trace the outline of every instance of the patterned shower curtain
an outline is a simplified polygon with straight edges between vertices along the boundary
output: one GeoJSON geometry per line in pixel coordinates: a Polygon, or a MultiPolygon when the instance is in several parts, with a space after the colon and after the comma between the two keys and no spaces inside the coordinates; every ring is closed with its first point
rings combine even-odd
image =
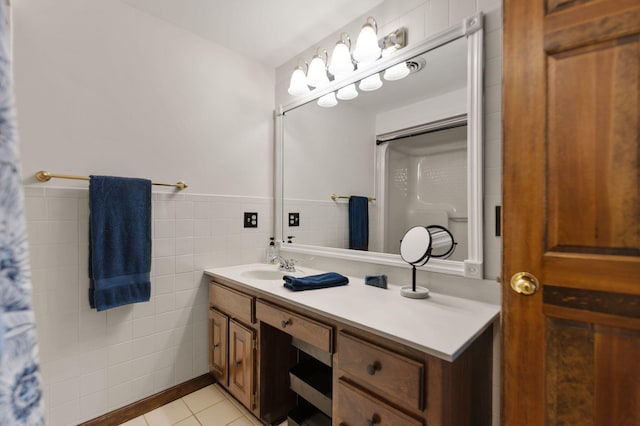
{"type": "Polygon", "coordinates": [[[8,5],[5,0],[0,0],[0,7],[0,425],[44,425],[44,415],[38,359],[38,350],[34,316],[31,306],[31,282],[23,198],[17,141],[11,67],[10,36],[8,5]]]}

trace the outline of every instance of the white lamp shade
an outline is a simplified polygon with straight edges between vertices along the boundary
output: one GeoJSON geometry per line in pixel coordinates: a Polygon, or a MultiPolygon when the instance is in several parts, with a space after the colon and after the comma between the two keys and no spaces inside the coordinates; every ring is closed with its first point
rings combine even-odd
{"type": "Polygon", "coordinates": [[[307,86],[305,73],[302,68],[296,67],[291,76],[290,84],[288,89],[288,93],[293,96],[299,96],[307,94],[310,92],[309,87],[307,86]]]}
{"type": "Polygon", "coordinates": [[[402,62],[389,68],[385,71],[383,76],[385,80],[391,81],[398,80],[404,78],[410,74],[410,70],[407,66],[406,62],[402,62]]]}
{"type": "Polygon", "coordinates": [[[373,91],[378,89],[384,84],[380,78],[379,73],[376,73],[362,80],[359,85],[360,90],[367,91],[373,91]]]}
{"type": "Polygon", "coordinates": [[[317,104],[322,107],[333,107],[337,105],[337,100],[334,92],[332,92],[328,94],[323,96],[318,99],[317,104]]]}
{"type": "Polygon", "coordinates": [[[353,58],[360,63],[368,63],[373,62],[379,58],[381,54],[381,50],[379,46],[376,32],[370,24],[365,24],[362,28],[358,36],[353,54],[353,58]]]}
{"type": "Polygon", "coordinates": [[[335,46],[331,56],[331,63],[329,66],[329,72],[333,75],[337,77],[346,76],[354,70],[354,66],[352,62],[350,53],[348,48],[346,44],[342,42],[338,42],[335,46]]]}
{"type": "Polygon", "coordinates": [[[358,95],[358,93],[354,83],[344,87],[338,90],[337,94],[337,98],[341,100],[348,100],[356,98],[358,95]]]}
{"type": "Polygon", "coordinates": [[[309,66],[307,74],[307,85],[314,87],[318,87],[329,83],[327,75],[324,61],[318,56],[314,56],[309,66]]]}

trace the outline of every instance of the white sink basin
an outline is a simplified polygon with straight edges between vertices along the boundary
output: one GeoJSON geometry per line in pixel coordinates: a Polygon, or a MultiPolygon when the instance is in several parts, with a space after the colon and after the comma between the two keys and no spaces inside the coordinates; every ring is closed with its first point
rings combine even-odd
{"type": "Polygon", "coordinates": [[[300,270],[296,270],[295,272],[275,270],[269,270],[258,269],[254,270],[250,270],[244,271],[240,275],[248,279],[261,280],[282,280],[283,275],[304,276],[304,272],[300,270]]]}

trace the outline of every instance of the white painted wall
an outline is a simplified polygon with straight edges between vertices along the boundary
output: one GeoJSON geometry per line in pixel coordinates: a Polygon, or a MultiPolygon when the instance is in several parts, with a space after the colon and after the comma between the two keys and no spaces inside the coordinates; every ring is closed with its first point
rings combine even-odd
{"type": "Polygon", "coordinates": [[[430,98],[402,107],[379,114],[376,120],[376,135],[407,128],[432,122],[462,114],[467,113],[467,90],[465,88],[430,98]]]}
{"type": "MultiPolygon", "coordinates": [[[[330,194],[373,196],[375,192],[375,150],[374,137],[375,117],[346,102],[341,102],[334,108],[324,108],[312,103],[286,113],[284,121],[284,159],[285,168],[283,212],[286,218],[290,212],[300,213],[299,226],[290,226],[286,221],[283,228],[285,236],[294,235],[296,243],[344,248],[348,248],[348,204],[347,200],[331,201],[330,194]]],[[[377,230],[374,209],[370,209],[370,230],[377,230]]],[[[371,245],[378,239],[372,232],[369,239],[371,245]]]]}
{"type": "Polygon", "coordinates": [[[273,71],[240,55],[141,12],[117,0],[21,0],[14,3],[14,69],[33,282],[34,303],[39,339],[47,426],[77,424],[207,372],[207,340],[208,287],[201,271],[208,267],[263,261],[268,238],[273,233],[273,71]],[[88,182],[57,179],[45,184],[36,182],[32,175],[41,168],[54,173],[85,175],[98,174],[144,177],[163,182],[187,181],[189,189],[180,193],[154,186],[153,217],[152,299],[148,302],[129,305],[98,313],[88,307],[88,182]],[[243,211],[259,212],[259,229],[242,228],[243,211]]]}
{"type": "MultiPolygon", "coordinates": [[[[15,70],[23,171],[27,183],[33,183],[32,175],[41,168],[54,173],[85,175],[98,174],[145,177],[164,182],[183,180],[190,185],[190,193],[273,196],[273,71],[236,53],[141,12],[119,1],[105,0],[60,0],[52,1],[22,0],[15,3],[15,70]]],[[[86,183],[56,181],[56,185],[85,187],[86,183]]]]}

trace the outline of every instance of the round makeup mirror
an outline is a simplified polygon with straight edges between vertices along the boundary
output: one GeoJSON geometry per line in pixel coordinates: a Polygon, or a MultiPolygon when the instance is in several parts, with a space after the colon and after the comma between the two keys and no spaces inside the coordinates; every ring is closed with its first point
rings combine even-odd
{"type": "Polygon", "coordinates": [[[422,266],[428,258],[429,249],[431,245],[431,236],[426,227],[417,226],[408,230],[401,241],[400,252],[401,258],[406,262],[412,265],[422,266]]]}
{"type": "Polygon", "coordinates": [[[401,258],[412,266],[412,286],[401,287],[401,295],[410,298],[426,298],[429,294],[429,289],[416,285],[416,267],[425,265],[428,261],[430,257],[441,258],[445,258],[451,255],[455,249],[456,244],[450,231],[442,226],[436,225],[426,226],[428,227],[419,226],[413,227],[406,232],[401,242],[400,249],[401,258]]]}
{"type": "Polygon", "coordinates": [[[436,258],[445,259],[452,255],[457,244],[454,240],[453,236],[448,229],[439,225],[431,225],[426,228],[430,234],[431,244],[430,257],[436,258]]]}

